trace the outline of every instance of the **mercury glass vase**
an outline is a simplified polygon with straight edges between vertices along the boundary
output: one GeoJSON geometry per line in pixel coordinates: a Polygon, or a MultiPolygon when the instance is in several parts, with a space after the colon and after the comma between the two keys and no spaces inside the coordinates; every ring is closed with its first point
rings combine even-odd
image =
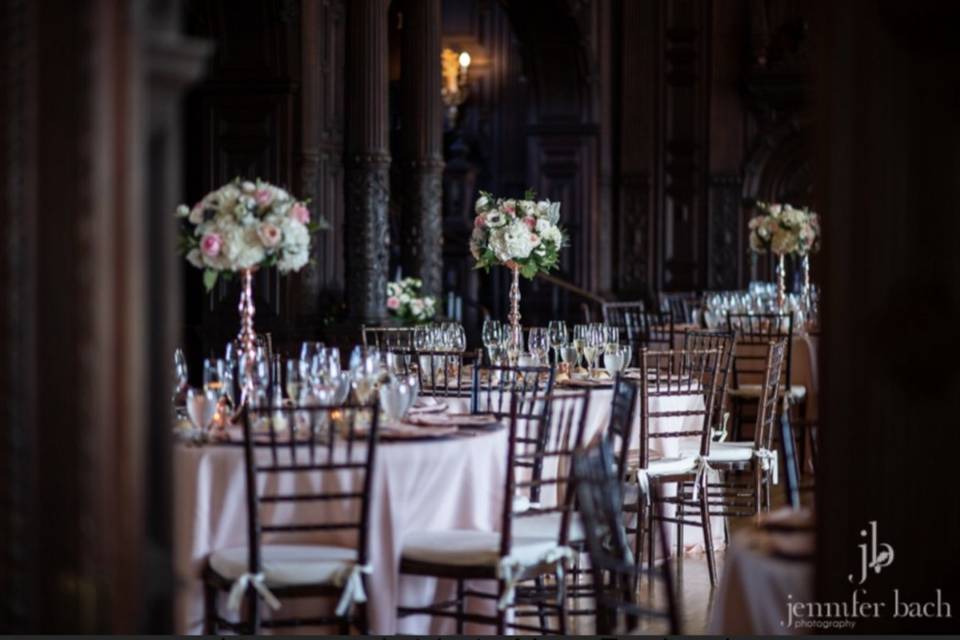
{"type": "Polygon", "coordinates": [[[776,301],[778,309],[782,311],[785,307],[786,299],[786,270],[785,255],[780,253],[777,257],[776,268],[775,266],[777,285],[777,294],[776,301]]]}

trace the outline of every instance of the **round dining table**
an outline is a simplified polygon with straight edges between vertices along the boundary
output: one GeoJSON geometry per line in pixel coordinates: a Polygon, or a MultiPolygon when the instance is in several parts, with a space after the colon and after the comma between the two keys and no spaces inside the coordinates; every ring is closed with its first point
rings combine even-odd
{"type": "MultiPolygon", "coordinates": [[[[501,525],[507,456],[508,430],[505,425],[496,431],[472,431],[452,437],[406,441],[380,440],[371,485],[368,552],[372,573],[367,580],[367,617],[371,634],[441,635],[455,633],[453,620],[419,615],[398,619],[396,605],[421,606],[453,597],[454,581],[399,575],[399,559],[406,538],[415,531],[463,529],[498,531],[501,525]]],[[[201,576],[210,552],[247,545],[247,521],[243,447],[239,442],[197,445],[180,442],[174,446],[175,491],[175,571],[179,587],[176,602],[176,629],[178,633],[201,633],[203,628],[203,590],[201,576]]],[[[584,441],[589,442],[603,433],[610,419],[612,389],[608,385],[591,389],[584,441]]],[[[655,399],[656,410],[702,408],[703,395],[697,394],[655,399]]],[[[653,450],[668,458],[676,455],[688,444],[676,439],[659,439],[651,443],[653,450]]],[[[687,552],[704,548],[701,530],[697,527],[687,527],[684,533],[687,552]]],[[[469,411],[469,397],[438,398],[450,413],[469,411]]],[[[306,600],[284,604],[277,616],[303,613],[303,607],[331,606],[306,600]]],[[[687,418],[662,418],[650,424],[653,429],[676,431],[687,418]]],[[[490,602],[472,598],[467,611],[489,613],[490,602]]],[[[722,545],[722,520],[713,519],[714,546],[722,545]]],[[[467,624],[466,633],[491,633],[490,629],[467,624]]],[[[634,447],[639,445],[639,411],[633,429],[634,447]]],[[[493,582],[472,585],[480,590],[495,591],[493,582]]],[[[295,503],[285,508],[303,510],[307,506],[295,503]]],[[[316,537],[315,543],[330,542],[316,537]]]]}

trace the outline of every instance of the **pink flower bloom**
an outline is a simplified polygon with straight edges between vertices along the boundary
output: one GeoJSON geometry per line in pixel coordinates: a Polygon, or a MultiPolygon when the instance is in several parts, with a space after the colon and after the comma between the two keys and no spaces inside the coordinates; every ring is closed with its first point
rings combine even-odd
{"type": "Polygon", "coordinates": [[[208,233],[203,236],[201,242],[201,250],[204,255],[212,258],[219,255],[222,245],[221,237],[215,233],[208,233]]]}
{"type": "Polygon", "coordinates": [[[266,207],[272,202],[273,198],[273,194],[271,190],[267,189],[257,189],[254,194],[254,198],[257,204],[261,207],[266,207]]]}
{"type": "Polygon", "coordinates": [[[304,224],[308,223],[310,219],[310,213],[308,208],[302,203],[297,202],[291,209],[290,217],[304,224]]]}
{"type": "Polygon", "coordinates": [[[265,247],[270,248],[275,247],[280,241],[282,237],[281,231],[276,225],[269,223],[263,223],[258,226],[257,231],[258,236],[265,247]]]}
{"type": "Polygon", "coordinates": [[[508,203],[503,205],[503,210],[507,213],[511,215],[514,215],[515,211],[515,206],[514,204],[510,204],[508,203]]]}
{"type": "Polygon", "coordinates": [[[387,301],[387,305],[388,309],[395,310],[400,307],[400,302],[399,298],[391,296],[387,301]]]}
{"type": "Polygon", "coordinates": [[[482,214],[480,214],[476,216],[474,221],[475,227],[480,227],[484,226],[485,222],[485,216],[482,214]]]}
{"type": "Polygon", "coordinates": [[[535,218],[531,217],[526,217],[523,222],[527,225],[530,230],[534,230],[536,226],[536,222],[535,218]]]}

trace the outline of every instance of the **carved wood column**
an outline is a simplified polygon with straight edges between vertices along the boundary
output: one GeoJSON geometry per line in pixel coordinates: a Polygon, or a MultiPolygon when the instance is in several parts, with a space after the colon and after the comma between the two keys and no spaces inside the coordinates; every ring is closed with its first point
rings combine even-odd
{"type": "Polygon", "coordinates": [[[345,229],[348,309],[352,319],[375,321],[385,317],[385,293],[388,267],[387,218],[389,190],[388,73],[387,12],[388,0],[351,0],[347,5],[346,54],[346,89],[345,104],[347,117],[346,140],[346,221],[345,229]]]}
{"type": "Polygon", "coordinates": [[[401,8],[403,17],[402,44],[401,109],[402,116],[401,151],[404,191],[404,199],[401,253],[404,275],[421,277],[425,293],[439,296],[442,292],[442,175],[443,169],[442,140],[441,67],[441,15],[440,0],[404,0],[401,8]]]}

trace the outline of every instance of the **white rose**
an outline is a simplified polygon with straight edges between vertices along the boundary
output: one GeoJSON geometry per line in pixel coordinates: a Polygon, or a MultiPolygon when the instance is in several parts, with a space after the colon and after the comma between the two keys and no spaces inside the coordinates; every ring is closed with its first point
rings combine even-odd
{"type": "Polygon", "coordinates": [[[476,200],[475,206],[475,211],[479,213],[484,212],[489,206],[489,200],[486,196],[482,195],[476,200]]]}
{"type": "Polygon", "coordinates": [[[241,184],[241,189],[244,193],[248,193],[252,194],[256,190],[256,186],[253,182],[249,181],[243,181],[241,184]]]}
{"type": "Polygon", "coordinates": [[[539,217],[545,217],[549,214],[550,208],[550,202],[546,200],[542,200],[536,203],[536,215],[539,217]]]}
{"type": "Polygon", "coordinates": [[[552,243],[559,249],[563,240],[562,234],[559,228],[554,225],[548,226],[550,227],[539,233],[543,241],[552,243]]]}
{"type": "Polygon", "coordinates": [[[529,229],[523,222],[519,221],[496,230],[491,237],[491,247],[499,260],[503,262],[515,259],[523,259],[528,257],[535,246],[529,229]]]}
{"type": "Polygon", "coordinates": [[[183,218],[187,217],[190,213],[190,209],[186,205],[182,204],[176,208],[176,217],[183,218]]]}
{"type": "Polygon", "coordinates": [[[280,227],[283,233],[283,238],[282,245],[284,249],[302,250],[307,251],[310,243],[309,233],[305,225],[298,221],[292,218],[287,217],[281,219],[280,227]]]}
{"type": "Polygon", "coordinates": [[[205,203],[201,203],[189,212],[188,216],[188,220],[191,224],[198,225],[202,223],[204,218],[203,212],[205,208],[205,203]]]}
{"type": "Polygon", "coordinates": [[[536,211],[536,205],[533,201],[527,200],[522,200],[517,203],[518,208],[524,215],[531,216],[535,215],[536,211]]]}

